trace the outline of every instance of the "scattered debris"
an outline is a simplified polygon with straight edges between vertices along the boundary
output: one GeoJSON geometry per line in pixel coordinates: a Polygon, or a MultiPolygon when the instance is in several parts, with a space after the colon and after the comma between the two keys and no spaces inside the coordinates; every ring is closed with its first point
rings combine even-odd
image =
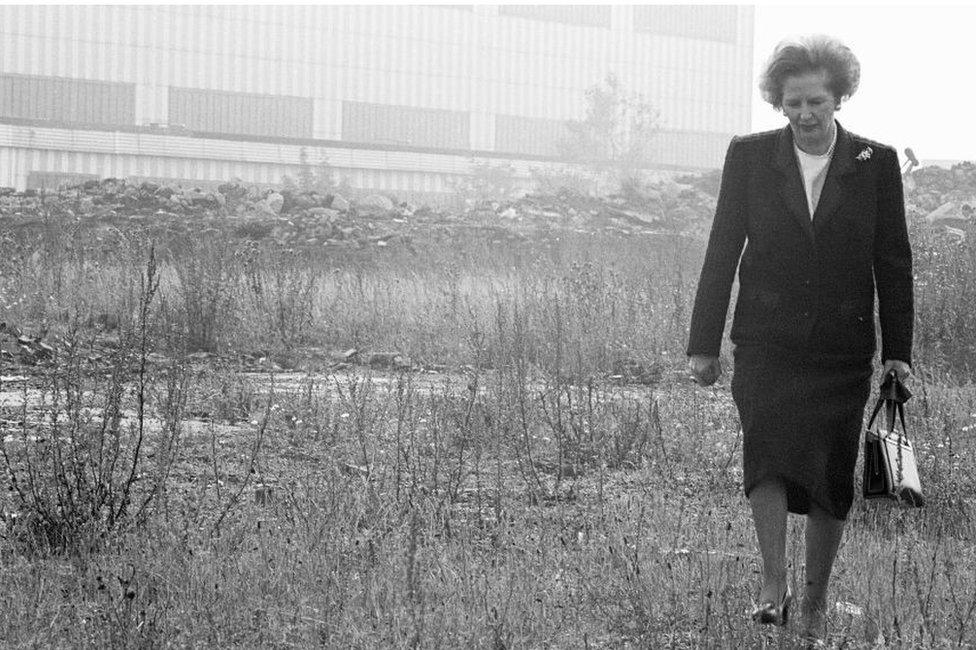
{"type": "Polygon", "coordinates": [[[364,199],[360,204],[362,208],[369,208],[384,212],[388,212],[394,210],[394,202],[389,198],[385,196],[377,194],[371,194],[364,199]]]}
{"type": "MultiPolygon", "coordinates": [[[[275,191],[228,182],[214,189],[166,187],[150,182],[138,182],[116,179],[92,180],[76,186],[52,191],[8,192],[0,195],[0,223],[13,229],[44,225],[54,216],[76,228],[97,233],[97,240],[110,250],[134,227],[152,237],[194,236],[208,231],[238,239],[256,241],[268,239],[292,248],[343,247],[409,248],[415,235],[437,229],[475,229],[498,241],[518,239],[565,229],[586,233],[617,232],[625,235],[644,232],[666,232],[697,233],[710,222],[716,198],[706,190],[710,185],[696,186],[691,178],[689,182],[662,181],[635,194],[596,198],[565,188],[553,194],[531,194],[509,201],[471,201],[461,210],[432,209],[395,201],[383,194],[372,194],[353,201],[342,196],[285,188],[275,191]]],[[[106,330],[118,322],[107,319],[106,330]]]]}
{"type": "MultiPolygon", "coordinates": [[[[167,187],[156,183],[115,179],[93,180],[54,192],[33,190],[18,192],[5,187],[0,193],[0,225],[8,235],[49,227],[52,217],[70,225],[77,241],[102,246],[106,252],[115,252],[132,231],[164,240],[210,233],[246,241],[269,240],[295,250],[328,247],[370,248],[385,251],[402,247],[416,255],[412,242],[421,235],[479,231],[489,243],[504,244],[568,232],[621,234],[665,233],[696,237],[708,235],[722,173],[715,171],[661,180],[624,194],[596,197],[566,188],[547,194],[531,194],[503,201],[469,200],[461,209],[449,210],[399,203],[379,193],[351,200],[343,196],[288,188],[268,190],[232,182],[211,189],[167,187]]],[[[976,210],[976,164],[967,161],[947,169],[933,166],[913,169],[905,178],[906,208],[918,223],[961,239],[972,233],[976,210]]],[[[245,367],[262,370],[298,367],[304,360],[318,368],[344,369],[359,365],[386,371],[424,371],[423,364],[397,352],[365,352],[355,349],[314,351],[296,350],[290,359],[271,359],[268,351],[236,359],[245,367]]],[[[47,332],[25,332],[12,323],[0,321],[0,359],[5,365],[36,366],[51,362],[66,343],[47,336],[47,332]]],[[[124,314],[94,313],[79,322],[98,333],[99,349],[84,353],[92,364],[108,358],[117,347],[124,314]]],[[[623,358],[617,361],[609,374],[610,379],[627,383],[656,384],[663,370],[623,358]]],[[[205,364],[217,355],[196,351],[186,360],[205,364]]],[[[175,360],[152,351],[146,360],[153,364],[170,364],[175,360]]]]}
{"type": "Polygon", "coordinates": [[[964,239],[976,220],[976,165],[972,162],[964,162],[955,165],[948,169],[937,166],[929,166],[915,169],[904,178],[906,212],[919,218],[927,227],[944,232],[959,240],[964,239]]]}

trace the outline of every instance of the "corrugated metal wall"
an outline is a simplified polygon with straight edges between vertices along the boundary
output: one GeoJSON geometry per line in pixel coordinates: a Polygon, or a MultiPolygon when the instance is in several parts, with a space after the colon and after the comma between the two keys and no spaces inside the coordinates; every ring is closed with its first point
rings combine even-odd
{"type": "Polygon", "coordinates": [[[133,84],[92,80],[0,73],[0,116],[7,117],[38,119],[81,124],[134,125],[135,88],[133,84]]]}
{"type": "Polygon", "coordinates": [[[738,36],[738,11],[736,6],[675,5],[638,5],[633,7],[634,15],[634,29],[638,31],[735,43],[738,36]]]}
{"type": "MultiPolygon", "coordinates": [[[[432,6],[5,6],[0,6],[0,72],[87,78],[138,84],[139,123],[167,121],[165,90],[169,87],[313,98],[318,106],[343,101],[554,119],[580,118],[584,91],[613,70],[629,89],[646,94],[675,129],[714,131],[729,134],[748,129],[753,81],[751,72],[752,8],[729,6],[477,6],[468,11],[432,6]],[[710,94],[707,109],[695,113],[695,102],[710,94]],[[518,13],[534,16],[532,20],[514,19],[518,13]]],[[[337,137],[328,125],[321,122],[316,137],[337,137]]],[[[472,134],[473,141],[494,141],[491,133],[472,134]]]]}
{"type": "Polygon", "coordinates": [[[345,101],[342,105],[342,139],[346,141],[422,146],[450,149],[468,149],[470,145],[470,116],[466,112],[429,109],[345,101]]]}
{"type": "MultiPolygon", "coordinates": [[[[134,182],[148,181],[174,183],[195,187],[214,187],[235,178],[258,185],[280,186],[285,176],[297,178],[301,168],[297,163],[265,163],[208,159],[164,158],[148,155],[59,152],[53,151],[0,148],[0,187],[39,188],[54,188],[95,178],[126,178],[134,182]]],[[[448,193],[452,191],[454,180],[464,177],[467,172],[467,161],[454,172],[440,172],[405,170],[334,165],[333,169],[353,187],[392,191],[402,198],[428,193],[448,193]]]]}
{"type": "MultiPolygon", "coordinates": [[[[390,178],[398,179],[392,187],[430,191],[446,191],[445,179],[466,175],[470,168],[470,157],[466,155],[424,153],[278,144],[217,139],[47,128],[0,124],[0,186],[25,187],[31,172],[93,174],[100,177],[172,178],[227,182],[234,177],[261,184],[280,184],[284,174],[295,176],[300,168],[303,149],[309,165],[325,160],[358,187],[374,187],[368,183],[391,183],[390,178]]],[[[515,160],[514,166],[520,173],[528,174],[529,164],[515,160]]]]}
{"type": "MultiPolygon", "coordinates": [[[[529,155],[560,156],[564,154],[560,143],[569,133],[564,122],[554,120],[532,119],[515,116],[496,116],[496,150],[529,155]]],[[[652,136],[650,149],[656,161],[662,165],[682,167],[698,167],[702,159],[723,159],[731,137],[726,135],[700,131],[675,131],[661,129],[652,136]]]]}
{"type": "Polygon", "coordinates": [[[569,134],[564,121],[539,118],[530,118],[508,115],[497,115],[495,119],[495,140],[494,149],[498,151],[533,155],[558,156],[562,155],[561,143],[569,134]]]}
{"type": "Polygon", "coordinates": [[[499,14],[539,20],[609,28],[611,23],[611,7],[606,5],[498,5],[499,14]]]}
{"type": "Polygon", "coordinates": [[[69,172],[48,172],[30,171],[27,176],[26,189],[57,189],[62,187],[80,184],[86,181],[98,179],[97,175],[69,172]]]}
{"type": "Polygon", "coordinates": [[[304,138],[313,138],[313,100],[308,98],[236,93],[188,88],[169,88],[169,123],[181,125],[191,130],[216,133],[304,138]]]}
{"type": "MultiPolygon", "coordinates": [[[[370,141],[391,141],[454,149],[498,147],[533,152],[545,151],[549,126],[584,115],[584,91],[614,71],[626,89],[644,94],[661,115],[660,163],[719,166],[729,136],[749,130],[753,76],[751,68],[753,13],[751,6],[503,6],[333,5],[279,6],[183,5],[119,6],[77,5],[0,6],[0,73],[7,76],[62,78],[114,84],[118,105],[89,109],[97,121],[183,123],[196,130],[370,141]],[[255,98],[251,118],[241,97],[285,96],[285,106],[268,107],[255,98]]],[[[15,117],[30,113],[64,121],[88,120],[82,108],[68,109],[38,91],[36,106],[24,105],[30,95],[16,90],[5,111],[15,117]]],[[[281,163],[268,161],[264,145],[241,145],[240,153],[268,167],[262,174],[280,176],[281,163]]],[[[179,144],[169,137],[160,156],[196,155],[194,142],[179,144]]],[[[439,165],[414,154],[402,154],[428,172],[439,165]]],[[[366,166],[381,158],[370,152],[366,166]]],[[[144,147],[153,140],[143,134],[144,147]]]]}
{"type": "Polygon", "coordinates": [[[724,159],[731,137],[726,135],[706,132],[685,131],[681,132],[671,131],[660,131],[652,137],[652,149],[655,153],[655,157],[664,165],[695,168],[699,166],[699,161],[704,160],[724,159]]]}
{"type": "MultiPolygon", "coordinates": [[[[21,132],[11,138],[0,132],[0,142],[11,141],[21,146],[0,146],[0,186],[27,187],[52,186],[68,175],[81,174],[90,177],[127,177],[137,180],[181,179],[190,184],[217,184],[236,178],[257,184],[278,185],[286,174],[296,178],[300,169],[301,147],[200,139],[189,140],[173,136],[126,136],[106,139],[104,133],[62,130],[59,137],[44,137],[59,130],[4,126],[0,130],[16,129],[21,132]]],[[[451,192],[450,180],[467,174],[471,164],[468,156],[306,147],[306,159],[313,164],[324,159],[354,186],[402,191],[451,192]]],[[[655,136],[655,147],[668,164],[691,168],[695,159],[703,155],[723,155],[729,139],[709,133],[660,133],[655,136]]],[[[515,171],[524,175],[540,163],[511,161],[515,171]]]]}

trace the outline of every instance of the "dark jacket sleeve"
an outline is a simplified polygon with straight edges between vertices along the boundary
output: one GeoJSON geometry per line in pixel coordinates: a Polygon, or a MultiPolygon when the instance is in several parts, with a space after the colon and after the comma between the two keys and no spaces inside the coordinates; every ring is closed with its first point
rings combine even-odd
{"type": "Polygon", "coordinates": [[[743,147],[737,138],[733,137],[726,155],[717,205],[698,285],[691,321],[687,355],[698,355],[718,356],[727,314],[732,284],[746,237],[745,202],[744,192],[747,167],[742,153],[743,147]]]}
{"type": "Polygon", "coordinates": [[[896,152],[892,149],[885,149],[888,156],[879,174],[877,226],[875,234],[873,266],[877,291],[882,340],[882,362],[892,359],[911,363],[914,316],[912,255],[908,236],[901,174],[896,152]]]}

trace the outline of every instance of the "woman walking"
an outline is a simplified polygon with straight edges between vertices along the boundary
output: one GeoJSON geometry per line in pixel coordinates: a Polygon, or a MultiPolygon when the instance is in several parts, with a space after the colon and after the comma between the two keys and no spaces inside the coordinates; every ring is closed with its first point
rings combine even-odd
{"type": "Polygon", "coordinates": [[[895,149],[846,131],[834,115],[858,87],[861,66],[849,47],[826,35],[780,42],[770,58],[759,84],[765,100],[783,113],[789,122],[782,129],[734,138],[727,152],[718,202],[696,296],[687,351],[692,375],[702,386],[714,383],[721,373],[719,354],[734,275],[738,267],[739,289],[730,336],[734,345],[732,391],[743,429],[744,491],[751,505],[763,566],[763,584],[753,617],[759,624],[787,624],[793,596],[786,581],[785,548],[788,512],[806,516],[805,583],[802,605],[805,635],[819,637],[823,627],[829,578],[853,498],[853,477],[865,404],[869,394],[875,345],[874,302],[877,295],[884,371],[894,370],[903,381],[910,373],[913,319],[912,259],[906,227],[900,167],[895,149]]]}

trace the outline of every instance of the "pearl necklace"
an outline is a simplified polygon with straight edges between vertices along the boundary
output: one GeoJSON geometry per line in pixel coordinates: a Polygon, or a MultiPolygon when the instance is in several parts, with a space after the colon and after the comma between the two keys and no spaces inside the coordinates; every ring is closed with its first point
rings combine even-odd
{"type": "Polygon", "coordinates": [[[832,154],[836,145],[837,135],[837,128],[834,124],[833,135],[830,146],[826,152],[822,154],[813,154],[803,151],[794,141],[794,145],[797,151],[807,156],[818,158],[829,158],[832,154]]]}

